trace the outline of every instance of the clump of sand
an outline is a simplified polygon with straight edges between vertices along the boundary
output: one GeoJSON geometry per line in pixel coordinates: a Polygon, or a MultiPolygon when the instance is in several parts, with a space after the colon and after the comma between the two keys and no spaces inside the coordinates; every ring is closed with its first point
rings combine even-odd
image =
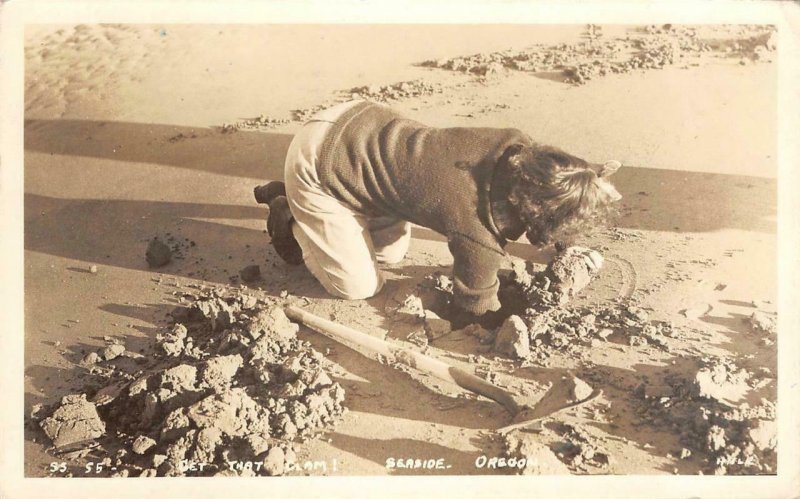
{"type": "Polygon", "coordinates": [[[558,253],[551,261],[543,271],[536,271],[534,263],[515,259],[512,263],[512,280],[522,297],[524,304],[548,306],[553,305],[558,306],[563,305],[576,296],[588,285],[597,272],[589,267],[582,252],[576,248],[568,248],[558,253]]]}
{"type": "Polygon", "coordinates": [[[171,261],[172,257],[172,252],[169,246],[157,238],[153,238],[148,245],[145,256],[149,266],[152,268],[162,267],[171,261]]]}
{"type": "Polygon", "coordinates": [[[87,400],[85,394],[73,394],[63,397],[57,409],[48,417],[41,421],[41,428],[52,441],[56,447],[63,447],[97,438],[103,435],[106,428],[104,423],[99,417],[95,405],[87,400]]]}
{"type": "Polygon", "coordinates": [[[749,319],[750,326],[755,331],[767,335],[775,335],[777,332],[777,314],[766,312],[767,311],[758,310],[751,315],[749,319]]]}

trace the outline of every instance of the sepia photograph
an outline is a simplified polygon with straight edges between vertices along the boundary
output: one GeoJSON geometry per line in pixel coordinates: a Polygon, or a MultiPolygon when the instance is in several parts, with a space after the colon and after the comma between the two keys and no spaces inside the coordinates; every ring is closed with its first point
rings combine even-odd
{"type": "Polygon", "coordinates": [[[11,414],[23,442],[19,451],[24,478],[257,477],[672,475],[770,476],[797,469],[779,457],[779,381],[778,357],[786,336],[778,282],[792,270],[779,256],[780,58],[785,34],[772,22],[682,22],[670,22],[449,22],[230,22],[224,21],[26,22],[21,29],[21,191],[22,301],[20,332],[24,413],[11,414]]]}

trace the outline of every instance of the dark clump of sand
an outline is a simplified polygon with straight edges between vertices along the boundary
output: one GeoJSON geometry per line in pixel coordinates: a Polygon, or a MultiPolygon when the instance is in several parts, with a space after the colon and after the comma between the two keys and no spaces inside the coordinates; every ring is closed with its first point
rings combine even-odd
{"type": "Polygon", "coordinates": [[[145,256],[148,265],[152,268],[162,267],[171,261],[172,257],[172,252],[169,246],[157,238],[153,238],[148,245],[145,256]]]}
{"type": "Polygon", "coordinates": [[[239,275],[244,282],[253,282],[259,280],[261,277],[261,270],[259,265],[249,265],[240,270],[239,275]]]}

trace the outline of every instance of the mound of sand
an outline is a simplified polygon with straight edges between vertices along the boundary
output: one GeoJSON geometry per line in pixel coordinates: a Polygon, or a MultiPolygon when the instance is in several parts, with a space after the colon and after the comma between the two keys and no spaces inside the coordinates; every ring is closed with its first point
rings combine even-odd
{"type": "Polygon", "coordinates": [[[68,395],[40,425],[56,447],[83,442],[100,441],[100,455],[107,458],[113,449],[117,449],[115,465],[118,475],[179,476],[188,473],[206,475],[222,474],[269,475],[281,474],[295,459],[294,442],[300,438],[310,438],[332,427],[343,412],[344,390],[325,373],[323,356],[296,337],[298,326],[290,321],[279,307],[260,307],[255,299],[243,296],[224,297],[215,290],[200,297],[189,307],[179,307],[172,314],[181,320],[157,336],[156,349],[159,362],[123,384],[111,384],[98,391],[90,402],[84,394],[68,395]],[[231,469],[230,463],[252,463],[243,469],[231,469]],[[187,463],[203,464],[200,468],[189,469],[187,463]]]}

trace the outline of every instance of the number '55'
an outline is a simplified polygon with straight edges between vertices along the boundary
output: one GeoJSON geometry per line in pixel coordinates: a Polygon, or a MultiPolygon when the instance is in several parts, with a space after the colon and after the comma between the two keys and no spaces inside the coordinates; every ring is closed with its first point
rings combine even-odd
{"type": "Polygon", "coordinates": [[[67,471],[67,463],[65,462],[51,462],[49,465],[49,471],[52,472],[60,472],[62,473],[67,471]]]}

